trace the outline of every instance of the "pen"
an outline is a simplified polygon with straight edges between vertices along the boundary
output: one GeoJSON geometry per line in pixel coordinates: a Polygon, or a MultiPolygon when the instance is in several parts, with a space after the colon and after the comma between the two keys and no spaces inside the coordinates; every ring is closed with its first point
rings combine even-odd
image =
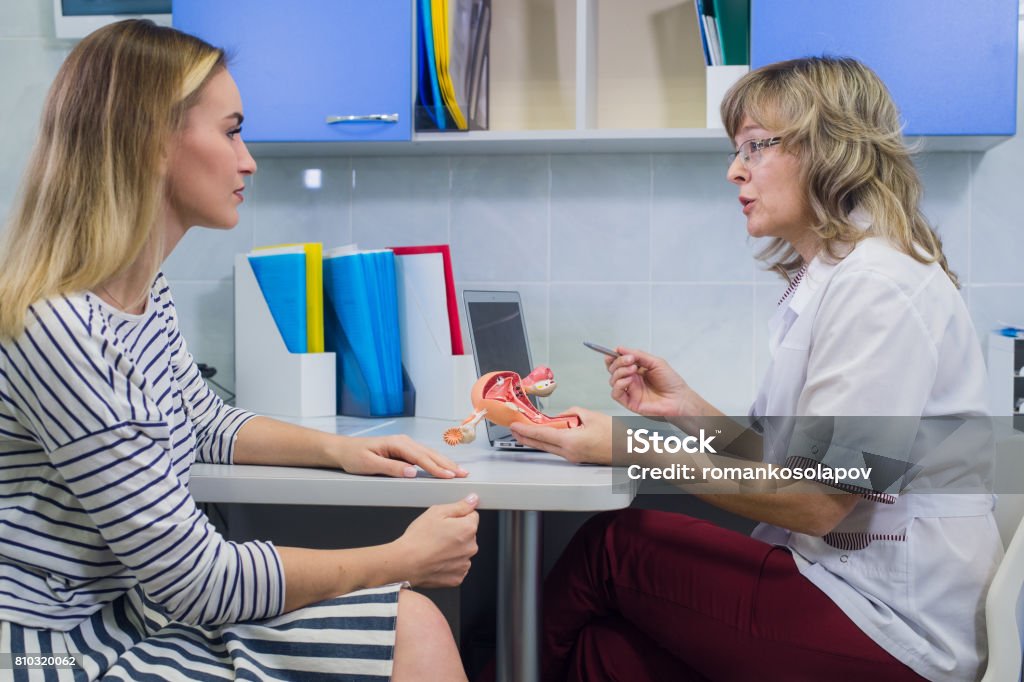
{"type": "Polygon", "coordinates": [[[620,357],[619,353],[602,345],[587,341],[582,342],[587,348],[614,358],[620,357]]]}
{"type": "MultiPolygon", "coordinates": [[[[617,358],[621,356],[621,354],[611,349],[596,343],[585,341],[582,343],[588,348],[595,351],[609,356],[613,358],[617,358]]],[[[642,375],[647,372],[647,367],[638,367],[638,374],[642,375]]]]}

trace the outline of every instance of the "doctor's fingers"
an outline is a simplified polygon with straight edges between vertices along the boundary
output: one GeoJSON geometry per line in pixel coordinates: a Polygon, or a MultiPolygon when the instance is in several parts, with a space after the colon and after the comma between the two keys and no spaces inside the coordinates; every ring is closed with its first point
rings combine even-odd
{"type": "Polygon", "coordinates": [[[637,396],[636,392],[631,393],[627,391],[619,390],[611,392],[611,398],[631,412],[637,413],[639,411],[642,400],[637,396]]]}
{"type": "Polygon", "coordinates": [[[635,357],[621,355],[613,358],[610,357],[606,358],[606,366],[610,374],[624,367],[637,367],[637,362],[635,357]]]}
{"type": "Polygon", "coordinates": [[[538,442],[543,445],[542,449],[550,451],[555,447],[561,447],[565,445],[566,430],[530,424],[518,423],[514,423],[509,427],[515,437],[522,442],[523,437],[532,441],[534,448],[538,442]]]}
{"type": "Polygon", "coordinates": [[[667,365],[666,361],[660,357],[639,349],[619,347],[615,350],[620,353],[620,357],[627,358],[629,363],[638,365],[643,368],[654,368],[660,365],[667,365]]]}
{"type": "Polygon", "coordinates": [[[619,404],[634,413],[639,412],[643,399],[643,384],[631,384],[627,384],[612,386],[611,398],[619,404]]]}
{"type": "Polygon", "coordinates": [[[614,388],[615,386],[623,381],[631,381],[635,379],[642,381],[642,373],[637,365],[627,365],[619,368],[612,372],[607,383],[614,388]]]}
{"type": "Polygon", "coordinates": [[[553,429],[546,427],[520,422],[514,422],[508,426],[515,436],[519,437],[520,435],[541,441],[546,440],[549,434],[553,429]]]}
{"type": "Polygon", "coordinates": [[[613,394],[618,393],[628,393],[632,390],[639,390],[643,388],[643,381],[638,376],[634,375],[635,376],[625,377],[612,382],[611,386],[613,394]]]}
{"type": "MultiPolygon", "coordinates": [[[[540,439],[531,437],[524,434],[514,434],[517,440],[524,445],[548,452],[562,457],[571,462],[576,462],[568,449],[547,439],[540,439]]],[[[540,430],[555,431],[555,429],[543,428],[540,430]]]]}

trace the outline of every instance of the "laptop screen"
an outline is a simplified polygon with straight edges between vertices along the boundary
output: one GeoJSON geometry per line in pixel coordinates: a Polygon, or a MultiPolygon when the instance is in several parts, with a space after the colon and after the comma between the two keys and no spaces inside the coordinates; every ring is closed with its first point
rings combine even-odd
{"type": "MultiPolygon", "coordinates": [[[[466,291],[467,319],[479,376],[492,371],[508,370],[515,371],[523,378],[533,370],[527,336],[520,302],[515,292],[476,292],[466,291]]],[[[489,440],[493,444],[499,441],[515,442],[507,428],[486,421],[489,440]]],[[[530,400],[536,407],[540,408],[537,398],[530,395],[530,400]]]]}
{"type": "Polygon", "coordinates": [[[479,374],[502,370],[512,370],[525,377],[532,370],[520,305],[516,302],[506,301],[475,301],[467,303],[469,322],[472,328],[472,334],[479,374]]]}

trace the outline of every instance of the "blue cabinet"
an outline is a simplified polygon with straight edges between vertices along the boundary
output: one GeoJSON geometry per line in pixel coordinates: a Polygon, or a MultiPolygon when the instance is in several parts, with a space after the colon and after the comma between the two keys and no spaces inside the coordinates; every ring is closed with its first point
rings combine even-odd
{"type": "Polygon", "coordinates": [[[753,68],[777,61],[812,55],[850,56],[859,59],[876,71],[890,89],[906,122],[905,135],[1013,135],[1015,131],[1018,0],[985,0],[979,3],[954,0],[753,0],[751,15],[751,60],[753,68]]]}
{"type": "Polygon", "coordinates": [[[411,0],[299,0],[291,3],[278,0],[173,0],[173,26],[226,49],[230,57],[229,68],[240,89],[245,113],[244,138],[252,142],[268,142],[410,140],[412,127],[412,74],[413,20],[411,0]]]}

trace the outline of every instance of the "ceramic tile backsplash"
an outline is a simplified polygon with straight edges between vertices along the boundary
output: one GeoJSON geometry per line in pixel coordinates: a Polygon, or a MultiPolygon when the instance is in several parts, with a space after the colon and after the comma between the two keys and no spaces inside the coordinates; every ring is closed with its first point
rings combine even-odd
{"type": "MultiPolygon", "coordinates": [[[[725,180],[724,158],[718,154],[598,154],[590,155],[513,155],[320,158],[258,158],[259,170],[248,188],[239,226],[232,231],[192,229],[164,266],[177,300],[183,330],[197,359],[217,366],[225,383],[233,386],[232,265],[234,254],[264,243],[318,240],[330,245],[354,241],[367,248],[401,244],[451,243],[458,288],[514,288],[522,292],[535,363],[551,364],[561,385],[545,408],[552,411],[574,403],[613,410],[601,358],[581,345],[584,338],[608,345],[634,344],[667,357],[685,378],[726,411],[745,411],[768,361],[765,326],[783,286],[774,274],[761,272],[751,255],[765,244],[748,238],[736,201],[737,189],[725,180]],[[320,169],[321,189],[309,189],[304,182],[306,169],[320,169]]],[[[953,268],[959,273],[980,338],[998,321],[1024,323],[1024,232],[1017,203],[1024,138],[1020,135],[983,153],[926,153],[916,157],[925,188],[923,210],[942,235],[953,268]]],[[[22,0],[0,4],[0,208],[8,212],[35,134],[45,92],[72,43],[53,39],[51,0],[22,0]]],[[[1017,127],[1024,130],[1020,106],[1017,127]]]]}
{"type": "Polygon", "coordinates": [[[970,232],[970,154],[936,153],[917,156],[917,165],[925,190],[921,206],[926,218],[942,239],[944,252],[951,268],[961,280],[966,281],[969,276],[970,232]]]}
{"type": "Polygon", "coordinates": [[[753,398],[753,335],[751,331],[753,317],[754,285],[696,284],[657,284],[652,285],[652,329],[651,352],[662,357],[703,397],[727,414],[745,414],[753,398]]]}
{"type": "Polygon", "coordinates": [[[354,158],[352,162],[352,238],[362,248],[370,249],[386,247],[445,243],[449,242],[449,199],[450,175],[447,157],[424,156],[420,157],[354,158]]]}
{"type": "Polygon", "coordinates": [[[971,287],[970,296],[972,318],[983,348],[987,347],[987,337],[993,330],[1008,325],[1024,326],[1024,283],[1014,285],[982,285],[971,287]]]}
{"type": "Polygon", "coordinates": [[[750,243],[746,233],[745,220],[737,200],[737,188],[725,180],[725,154],[720,154],[654,155],[652,222],[652,280],[657,281],[752,281],[754,274],[750,243]]]}
{"type": "MultiPolygon", "coordinates": [[[[1019,207],[1020,185],[1019,178],[1024,150],[1024,139],[1019,135],[984,154],[972,154],[971,236],[970,251],[971,282],[976,283],[1024,283],[1024,267],[1021,262],[1024,251],[1024,223],[1019,207]]],[[[1018,130],[1023,125],[1018,121],[1018,130]]]]}
{"type": "Polygon", "coordinates": [[[452,158],[451,234],[455,275],[459,279],[479,281],[497,280],[532,281],[547,281],[550,255],[548,240],[548,214],[550,179],[548,156],[502,156],[492,157],[468,156],[452,158]]]}
{"type": "MultiPolygon", "coordinates": [[[[1017,75],[1018,100],[1015,136],[984,153],[971,153],[971,234],[970,250],[972,283],[1024,283],[1024,268],[1021,261],[1024,250],[1024,232],[1019,208],[1020,188],[1019,177],[1024,156],[1024,107],[1020,104],[1024,93],[1024,64],[1021,59],[1024,42],[1024,21],[1018,28],[1019,49],[1017,75]]],[[[1019,299],[1009,305],[1019,304],[1019,299]]]]}
{"type": "Polygon", "coordinates": [[[258,171],[252,181],[252,192],[260,198],[249,209],[252,215],[253,241],[256,246],[285,243],[320,241],[326,249],[353,242],[350,220],[351,194],[351,161],[347,158],[303,159],[267,158],[258,162],[258,171]]]}
{"type": "Polygon", "coordinates": [[[646,348],[650,346],[651,300],[649,283],[556,283],[551,285],[550,320],[550,364],[559,383],[558,390],[546,401],[550,413],[575,405],[596,409],[620,411],[610,397],[609,378],[601,355],[583,346],[582,341],[591,341],[610,347],[620,346],[646,348]]]}
{"type": "Polygon", "coordinates": [[[650,279],[651,225],[651,159],[649,155],[564,155],[551,157],[551,281],[605,281],[646,281],[650,279]]]}

